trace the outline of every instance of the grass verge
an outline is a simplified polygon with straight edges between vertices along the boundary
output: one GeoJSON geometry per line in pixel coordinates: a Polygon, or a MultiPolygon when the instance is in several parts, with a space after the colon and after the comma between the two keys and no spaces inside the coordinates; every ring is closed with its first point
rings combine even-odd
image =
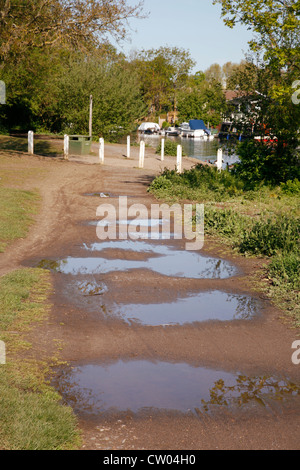
{"type": "Polygon", "coordinates": [[[61,399],[58,393],[50,386],[49,379],[52,367],[60,362],[56,351],[51,359],[36,358],[32,350],[32,346],[25,336],[36,323],[46,319],[49,309],[47,301],[51,287],[50,276],[49,272],[39,269],[21,269],[4,276],[0,280],[0,340],[4,342],[6,347],[6,364],[0,364],[0,449],[15,450],[47,450],[76,449],[79,444],[79,438],[76,419],[71,408],[61,404],[61,399]]]}
{"type": "Polygon", "coordinates": [[[36,214],[39,206],[39,196],[37,192],[31,191],[26,191],[8,187],[0,186],[0,252],[3,252],[8,244],[16,239],[25,237],[31,224],[33,223],[33,215],[36,214]]]}
{"type": "Polygon", "coordinates": [[[214,168],[203,165],[198,165],[190,170],[186,170],[181,174],[166,169],[161,175],[154,179],[148,190],[157,198],[169,203],[180,202],[205,203],[205,236],[217,237],[219,242],[225,244],[237,253],[246,256],[254,256],[266,259],[266,264],[263,272],[258,275],[261,280],[260,285],[256,282],[255,286],[266,293],[274,303],[280,307],[292,321],[295,327],[300,328],[300,311],[299,307],[300,295],[300,242],[300,200],[297,180],[288,184],[275,187],[270,187],[262,185],[255,190],[246,190],[242,181],[235,175],[227,171],[219,172],[214,168]]]}

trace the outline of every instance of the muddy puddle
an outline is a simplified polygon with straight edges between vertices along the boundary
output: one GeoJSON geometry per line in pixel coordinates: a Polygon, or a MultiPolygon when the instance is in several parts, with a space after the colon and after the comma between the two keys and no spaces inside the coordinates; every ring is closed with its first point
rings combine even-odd
{"type": "Polygon", "coordinates": [[[198,414],[217,408],[241,407],[251,403],[266,408],[271,401],[281,401],[299,396],[299,386],[285,378],[267,377],[258,376],[248,377],[239,373],[235,374],[201,367],[194,367],[186,363],[151,362],[144,360],[133,360],[127,362],[120,360],[117,362],[105,365],[93,364],[77,365],[68,370],[64,370],[58,377],[56,386],[67,404],[73,407],[76,413],[84,415],[100,415],[118,412],[147,413],[172,411],[198,414]]]}
{"type": "Polygon", "coordinates": [[[100,221],[96,220],[88,221],[85,225],[103,228],[103,231],[111,225],[116,224],[116,238],[120,239],[145,240],[169,240],[182,238],[180,234],[176,236],[172,226],[164,226],[164,221],[161,219],[133,219],[131,220],[119,220],[112,222],[105,220],[100,221]]]}
{"type": "Polygon", "coordinates": [[[143,304],[125,304],[115,305],[114,308],[106,309],[106,313],[121,319],[130,324],[134,322],[146,326],[158,326],[181,325],[188,323],[211,321],[249,320],[260,315],[262,308],[261,302],[249,296],[233,294],[229,294],[221,291],[209,291],[179,299],[173,302],[167,303],[143,304]]]}
{"type": "Polygon", "coordinates": [[[60,260],[42,260],[38,265],[38,267],[49,269],[60,273],[76,275],[81,274],[104,274],[120,271],[125,272],[133,270],[142,269],[150,270],[165,276],[172,277],[219,279],[231,277],[238,274],[238,270],[236,266],[227,261],[202,255],[198,252],[194,252],[185,250],[179,250],[169,245],[159,244],[152,244],[139,241],[123,240],[125,241],[112,241],[93,244],[89,246],[85,245],[83,247],[86,251],[97,252],[101,252],[102,257],[70,257],[60,260]],[[120,259],[119,255],[116,259],[107,259],[104,255],[113,249],[118,250],[133,251],[150,255],[147,259],[143,260],[120,259]]]}

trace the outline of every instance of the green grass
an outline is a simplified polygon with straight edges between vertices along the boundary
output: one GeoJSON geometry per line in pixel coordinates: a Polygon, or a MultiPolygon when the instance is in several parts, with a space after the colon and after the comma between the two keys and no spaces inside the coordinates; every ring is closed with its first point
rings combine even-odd
{"type": "Polygon", "coordinates": [[[25,237],[31,224],[33,223],[33,215],[36,214],[39,206],[39,196],[37,192],[21,190],[0,185],[0,252],[3,252],[8,244],[16,239],[25,237]]]}
{"type": "MultiPolygon", "coordinates": [[[[176,157],[177,155],[177,148],[178,144],[174,141],[173,141],[166,139],[164,145],[164,155],[168,156],[172,156],[176,157]]],[[[156,149],[156,154],[160,154],[161,152],[161,142],[160,142],[156,149]]],[[[186,156],[186,154],[183,149],[182,152],[182,156],[186,156]]]]}
{"type": "Polygon", "coordinates": [[[270,298],[286,312],[293,320],[295,326],[300,327],[299,289],[300,281],[300,202],[299,183],[296,179],[276,187],[262,185],[255,190],[248,190],[238,176],[226,171],[219,172],[214,168],[203,165],[197,165],[193,169],[185,171],[181,174],[165,169],[161,175],[154,179],[148,190],[157,198],[169,203],[180,202],[205,203],[205,235],[217,237],[218,241],[244,256],[254,256],[265,258],[268,264],[263,277],[268,281],[267,287],[261,283],[260,287],[269,294],[270,298]]]}
{"type": "MultiPolygon", "coordinates": [[[[40,139],[35,135],[34,142],[34,151],[35,155],[39,155],[43,156],[54,157],[59,156],[63,154],[63,141],[61,137],[59,143],[55,142],[50,138],[52,134],[49,134],[49,139],[46,138],[40,139]]],[[[0,144],[1,150],[8,151],[12,151],[26,153],[28,152],[28,137],[14,137],[6,135],[0,135],[0,144]]],[[[55,139],[59,139],[60,136],[52,135],[55,139]]]]}
{"type": "Polygon", "coordinates": [[[51,374],[51,367],[59,361],[56,356],[51,359],[36,358],[32,350],[32,346],[26,339],[25,335],[34,325],[47,317],[49,306],[47,302],[51,287],[49,272],[39,269],[23,269],[10,273],[0,279],[0,339],[6,343],[6,364],[0,366],[0,449],[17,450],[52,450],[77,448],[79,441],[76,419],[70,407],[62,406],[60,397],[56,391],[49,385],[48,380],[51,374]]]}

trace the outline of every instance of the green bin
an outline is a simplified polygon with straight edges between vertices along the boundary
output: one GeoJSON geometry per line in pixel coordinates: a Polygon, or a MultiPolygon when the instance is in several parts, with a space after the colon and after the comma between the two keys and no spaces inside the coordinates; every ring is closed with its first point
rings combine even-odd
{"type": "Polygon", "coordinates": [[[89,155],[89,154],[91,150],[92,139],[90,136],[78,135],[70,135],[69,138],[69,153],[72,155],[79,155],[83,156],[85,155],[89,155]]]}

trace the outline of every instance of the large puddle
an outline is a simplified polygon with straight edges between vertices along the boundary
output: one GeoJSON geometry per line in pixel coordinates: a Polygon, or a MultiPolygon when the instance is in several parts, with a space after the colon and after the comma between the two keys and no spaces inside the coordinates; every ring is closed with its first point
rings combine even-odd
{"type": "Polygon", "coordinates": [[[184,250],[178,250],[170,245],[156,244],[152,244],[140,241],[123,240],[125,241],[112,241],[92,244],[91,246],[83,245],[87,251],[96,252],[107,252],[112,249],[117,250],[133,251],[151,255],[145,260],[140,261],[134,260],[120,259],[119,255],[116,259],[107,259],[104,257],[68,257],[62,260],[42,260],[38,266],[44,268],[49,269],[66,274],[78,275],[79,274],[104,274],[119,271],[127,271],[141,269],[147,269],[169,277],[199,278],[216,279],[224,279],[235,275],[239,272],[236,267],[227,261],[220,259],[204,256],[196,252],[184,250]]]}
{"type": "Polygon", "coordinates": [[[126,304],[116,305],[112,311],[113,315],[117,315],[128,323],[134,322],[139,324],[153,326],[182,325],[186,323],[213,321],[249,320],[256,316],[260,313],[262,307],[259,301],[249,296],[233,294],[229,294],[221,291],[210,291],[191,296],[168,303],[146,304],[126,304]]]}
{"type": "Polygon", "coordinates": [[[120,360],[112,364],[106,365],[92,364],[76,366],[69,370],[64,371],[59,377],[57,387],[67,404],[71,405],[76,412],[82,414],[96,415],[100,413],[119,412],[130,412],[134,413],[160,411],[175,411],[185,413],[191,412],[208,411],[213,407],[242,406],[252,402],[266,407],[269,400],[281,400],[299,395],[299,386],[286,379],[271,377],[248,377],[241,374],[233,374],[222,371],[193,366],[184,363],[153,362],[142,360],[138,360],[126,362],[120,360]]]}

